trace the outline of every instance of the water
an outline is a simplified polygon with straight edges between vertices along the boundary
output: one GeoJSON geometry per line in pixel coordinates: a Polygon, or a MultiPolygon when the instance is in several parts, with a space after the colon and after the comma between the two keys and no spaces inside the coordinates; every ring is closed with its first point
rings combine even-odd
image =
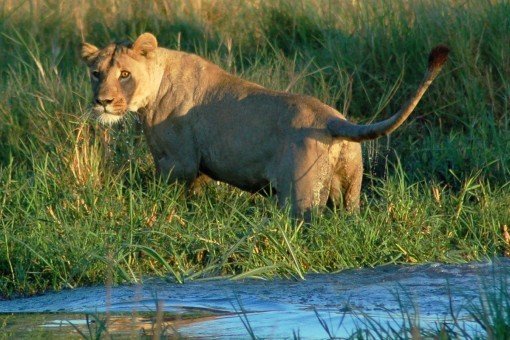
{"type": "MultiPolygon", "coordinates": [[[[454,309],[457,320],[471,333],[481,332],[480,328],[468,313],[468,309],[480,305],[480,296],[501,286],[501,279],[506,279],[510,270],[510,260],[498,259],[493,262],[473,263],[461,265],[430,264],[417,266],[384,266],[373,269],[348,270],[335,274],[308,275],[304,281],[286,280],[205,280],[179,284],[169,283],[159,279],[146,279],[142,285],[123,285],[108,289],[102,286],[81,288],[46,294],[28,298],[0,301],[0,331],[3,323],[4,331],[13,334],[28,334],[32,332],[53,332],[57,334],[77,334],[76,328],[90,332],[86,325],[85,314],[89,312],[89,322],[95,318],[105,319],[105,312],[110,312],[110,331],[114,334],[139,334],[140,329],[152,330],[156,322],[153,312],[159,308],[161,319],[168,334],[176,332],[182,336],[195,337],[248,338],[250,328],[256,336],[266,338],[292,338],[294,333],[304,338],[327,338],[328,334],[340,337],[350,336],[357,328],[370,328],[371,321],[384,326],[398,328],[402,321],[402,310],[412,318],[418,314],[421,328],[440,329],[443,322],[453,323],[450,305],[454,309]]],[[[100,326],[100,320],[95,320],[94,327],[100,326]]]]}

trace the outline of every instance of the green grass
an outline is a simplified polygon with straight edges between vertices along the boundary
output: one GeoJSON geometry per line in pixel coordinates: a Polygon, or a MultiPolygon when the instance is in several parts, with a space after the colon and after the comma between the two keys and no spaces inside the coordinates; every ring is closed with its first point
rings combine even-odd
{"type": "Polygon", "coordinates": [[[434,261],[461,262],[502,255],[507,247],[500,229],[510,223],[510,40],[510,4],[506,1],[341,1],[280,1],[273,4],[251,1],[99,1],[93,6],[74,6],[72,1],[56,6],[50,1],[0,1],[0,296],[35,294],[42,291],[105,282],[138,281],[145,275],[169,275],[181,282],[202,276],[275,276],[300,277],[309,272],[330,272],[352,267],[434,261]],[[86,68],[78,58],[78,46],[82,38],[99,46],[113,40],[132,39],[145,30],[154,33],[162,46],[194,52],[241,76],[271,88],[313,95],[346,113],[349,119],[363,123],[384,118],[399,108],[421,79],[429,49],[440,42],[452,47],[451,59],[409,120],[389,138],[364,144],[366,173],[361,212],[355,216],[333,211],[317,216],[312,226],[294,225],[285,212],[278,211],[274,201],[239,191],[225,185],[213,185],[201,196],[187,198],[183,187],[163,183],[154,176],[153,164],[135,118],[111,129],[102,128],[86,115],[91,96],[86,68]]]}

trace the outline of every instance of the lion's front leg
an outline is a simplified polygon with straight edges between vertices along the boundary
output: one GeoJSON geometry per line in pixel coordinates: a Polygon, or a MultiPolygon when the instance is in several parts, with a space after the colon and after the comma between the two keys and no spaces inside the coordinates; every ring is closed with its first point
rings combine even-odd
{"type": "Polygon", "coordinates": [[[189,188],[189,193],[195,195],[199,195],[203,193],[206,186],[210,184],[213,180],[209,177],[207,175],[203,174],[200,173],[190,185],[189,188]]]}
{"type": "Polygon", "coordinates": [[[184,183],[191,188],[199,176],[198,165],[197,163],[190,160],[178,160],[174,158],[166,156],[158,159],[156,163],[157,174],[165,180],[169,182],[179,182],[184,183]]]}

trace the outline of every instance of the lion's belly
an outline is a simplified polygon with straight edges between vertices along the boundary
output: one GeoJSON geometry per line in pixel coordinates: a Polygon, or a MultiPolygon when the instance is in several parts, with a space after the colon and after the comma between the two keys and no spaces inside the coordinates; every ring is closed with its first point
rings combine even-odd
{"type": "Polygon", "coordinates": [[[274,123],[268,122],[263,123],[250,121],[247,117],[235,117],[220,117],[221,124],[208,124],[201,129],[202,133],[197,133],[196,139],[198,143],[200,159],[200,167],[201,171],[218,180],[223,181],[248,191],[257,191],[269,183],[268,172],[280,148],[281,140],[277,139],[278,134],[274,132],[274,123]]]}
{"type": "Polygon", "coordinates": [[[269,184],[268,171],[268,167],[273,158],[270,152],[265,152],[255,145],[242,149],[232,143],[227,147],[223,144],[221,148],[216,145],[211,145],[205,150],[201,151],[200,171],[214,179],[228,183],[244,190],[253,192],[258,191],[265,187],[269,184]]]}
{"type": "Polygon", "coordinates": [[[200,171],[215,180],[227,183],[234,186],[246,191],[251,192],[258,192],[263,190],[269,187],[269,180],[260,176],[253,176],[252,174],[245,176],[239,173],[234,173],[230,171],[225,171],[225,169],[219,169],[211,170],[207,166],[200,166],[200,171]]]}

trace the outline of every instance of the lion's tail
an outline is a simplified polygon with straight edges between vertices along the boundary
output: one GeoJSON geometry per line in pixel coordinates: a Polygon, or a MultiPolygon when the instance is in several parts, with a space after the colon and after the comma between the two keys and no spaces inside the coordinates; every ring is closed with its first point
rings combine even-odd
{"type": "Polygon", "coordinates": [[[443,45],[439,45],[432,49],[429,55],[428,67],[423,80],[414,94],[398,112],[389,118],[380,122],[367,125],[358,125],[339,118],[334,118],[328,121],[327,127],[332,136],[347,139],[353,141],[360,142],[366,140],[374,139],[392,132],[400,126],[408,117],[414,109],[432,82],[440,72],[448,57],[449,52],[449,48],[443,45]]]}

